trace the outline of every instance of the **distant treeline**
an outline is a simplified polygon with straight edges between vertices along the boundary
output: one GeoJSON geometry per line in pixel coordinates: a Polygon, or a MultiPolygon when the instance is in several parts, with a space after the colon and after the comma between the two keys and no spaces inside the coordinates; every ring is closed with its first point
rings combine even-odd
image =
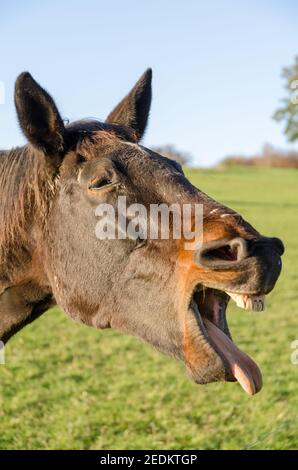
{"type": "Polygon", "coordinates": [[[298,168],[298,151],[286,151],[275,148],[267,143],[260,154],[251,157],[243,156],[229,156],[225,158],[220,162],[219,166],[231,166],[235,165],[252,166],[268,167],[287,168],[298,168]]]}
{"type": "Polygon", "coordinates": [[[191,156],[186,152],[177,149],[174,145],[170,144],[166,144],[168,145],[156,146],[158,147],[152,147],[152,150],[168,158],[176,161],[182,165],[185,165],[191,161],[191,156]]]}

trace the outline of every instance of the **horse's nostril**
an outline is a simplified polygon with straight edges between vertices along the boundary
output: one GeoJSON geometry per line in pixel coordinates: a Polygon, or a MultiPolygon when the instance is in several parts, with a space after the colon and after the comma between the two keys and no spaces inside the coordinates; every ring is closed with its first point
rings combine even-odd
{"type": "Polygon", "coordinates": [[[240,261],[248,256],[247,243],[243,238],[238,237],[230,241],[229,243],[231,247],[231,249],[236,250],[237,254],[237,261],[240,261]]]}
{"type": "Polygon", "coordinates": [[[247,245],[246,241],[238,236],[237,238],[230,240],[224,239],[226,240],[215,241],[204,244],[201,248],[196,254],[195,258],[196,262],[204,266],[207,266],[213,268],[222,266],[230,264],[232,262],[238,262],[247,257],[248,256],[247,245]]]}

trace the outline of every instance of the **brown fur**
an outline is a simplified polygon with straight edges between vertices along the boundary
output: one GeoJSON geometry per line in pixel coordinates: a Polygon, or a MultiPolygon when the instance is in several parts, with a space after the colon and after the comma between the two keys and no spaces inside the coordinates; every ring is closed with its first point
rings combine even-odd
{"type": "Polygon", "coordinates": [[[211,300],[213,292],[228,291],[251,293],[268,292],[273,288],[281,270],[280,257],[284,249],[280,240],[263,237],[235,212],[225,207],[191,185],[178,164],[139,145],[147,123],[151,98],[151,71],[146,71],[132,90],[112,112],[105,123],[83,119],[65,127],[53,99],[26,73],[20,75],[16,81],[15,101],[20,125],[30,144],[22,148],[0,153],[0,225],[2,229],[0,233],[0,340],[5,341],[56,303],[72,318],[87,325],[102,328],[112,327],[139,337],[167,354],[182,360],[196,381],[202,383],[227,378],[227,372],[224,360],[207,340],[190,304],[195,289],[201,285],[211,300]],[[99,204],[108,202],[115,206],[119,195],[126,195],[128,204],[137,202],[148,208],[150,204],[202,204],[204,209],[203,245],[194,251],[185,250],[184,240],[145,240],[134,239],[98,240],[95,235],[95,209],[99,204]],[[226,249],[237,240],[237,257],[232,260],[221,255],[220,248],[226,249]]]}

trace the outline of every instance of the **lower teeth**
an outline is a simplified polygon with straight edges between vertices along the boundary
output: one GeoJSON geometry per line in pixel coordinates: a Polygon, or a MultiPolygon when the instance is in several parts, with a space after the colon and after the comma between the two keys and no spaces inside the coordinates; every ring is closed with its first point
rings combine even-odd
{"type": "Polygon", "coordinates": [[[265,310],[265,297],[264,295],[258,296],[254,296],[238,294],[227,292],[227,293],[236,303],[238,307],[246,309],[246,310],[261,311],[265,310]]]}

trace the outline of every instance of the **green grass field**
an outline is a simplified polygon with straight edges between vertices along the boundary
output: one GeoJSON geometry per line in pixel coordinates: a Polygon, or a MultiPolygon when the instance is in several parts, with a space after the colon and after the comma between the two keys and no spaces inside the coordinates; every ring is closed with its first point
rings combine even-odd
{"type": "Polygon", "coordinates": [[[294,170],[243,168],[232,167],[227,170],[190,170],[187,174],[198,187],[227,205],[237,210],[264,234],[278,236],[285,242],[286,250],[282,275],[273,293],[268,296],[267,309],[264,313],[247,312],[230,303],[228,315],[230,327],[237,344],[253,356],[262,369],[264,381],[263,391],[253,397],[247,396],[238,384],[222,383],[199,386],[190,382],[182,366],[135,339],[112,331],[98,331],[76,324],[57,308],[50,311],[11,340],[6,347],[6,365],[0,365],[0,449],[7,449],[136,449],[242,449],[248,447],[255,449],[298,449],[298,366],[291,363],[291,343],[298,338],[298,172],[294,170]]]}

